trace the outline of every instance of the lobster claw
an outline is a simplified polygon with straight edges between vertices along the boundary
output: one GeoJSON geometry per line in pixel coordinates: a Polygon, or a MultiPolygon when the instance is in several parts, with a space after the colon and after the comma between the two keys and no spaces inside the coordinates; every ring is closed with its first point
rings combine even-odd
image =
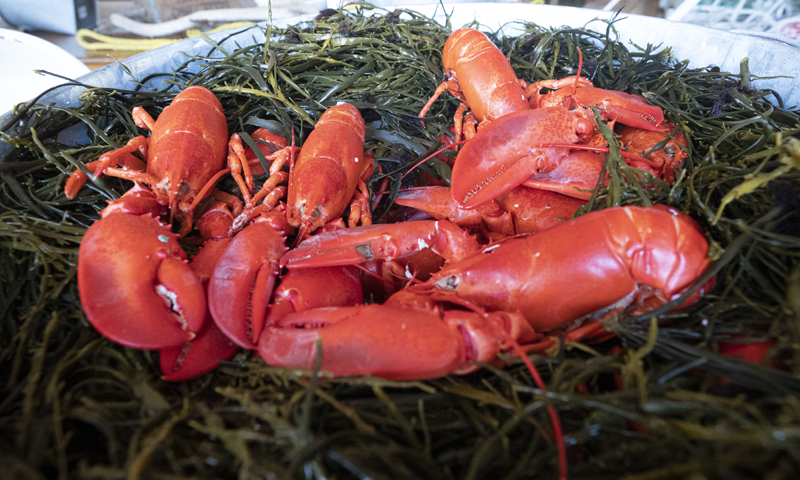
{"type": "Polygon", "coordinates": [[[589,151],[574,151],[562,160],[558,167],[550,171],[533,175],[524,182],[524,186],[558,193],[582,200],[589,200],[603,172],[604,155],[589,151]]]}
{"type": "MultiPolygon", "coordinates": [[[[659,107],[648,104],[644,98],[619,91],[609,90],[593,87],[590,83],[581,85],[575,89],[567,88],[575,77],[571,77],[549,84],[540,81],[539,86],[546,86],[560,89],[542,96],[534,95],[531,99],[534,107],[560,107],[570,100],[582,107],[596,106],[606,120],[613,120],[629,126],[651,131],[662,130],[658,127],[664,120],[663,110],[659,107]]],[[[534,84],[530,88],[538,84],[534,84]]]]}
{"type": "Polygon", "coordinates": [[[622,124],[651,131],[661,130],[658,126],[664,121],[663,109],[649,104],[641,97],[618,91],[608,90],[591,87],[577,89],[575,94],[576,100],[580,105],[596,105],[606,119],[617,121],[622,124]]]}
{"type": "Polygon", "coordinates": [[[277,276],[280,272],[278,261],[287,250],[283,235],[266,222],[256,221],[242,230],[235,236],[218,261],[210,280],[208,290],[208,303],[211,314],[216,324],[230,339],[243,348],[254,349],[259,335],[265,324],[267,310],[277,276]]]}
{"type": "Polygon", "coordinates": [[[371,260],[390,260],[411,254],[425,248],[430,248],[436,253],[449,261],[457,261],[478,250],[479,246],[476,240],[450,221],[421,220],[396,224],[386,224],[362,226],[341,230],[327,231],[303,241],[298,248],[290,251],[281,258],[280,264],[290,269],[326,266],[354,265],[371,260]]]}
{"type": "Polygon", "coordinates": [[[568,110],[558,107],[549,107],[509,114],[496,120],[479,132],[463,146],[457,157],[452,174],[451,190],[455,201],[465,208],[473,208],[491,201],[526,181],[531,175],[553,169],[569,152],[567,148],[557,147],[541,147],[541,145],[553,145],[576,144],[594,131],[595,125],[593,120],[586,117],[586,112],[579,110],[568,110]]]}
{"type": "MultiPolygon", "coordinates": [[[[584,202],[575,198],[536,188],[529,188],[521,185],[489,202],[472,209],[461,208],[454,200],[449,188],[440,186],[412,188],[400,193],[396,200],[397,204],[417,209],[437,219],[447,219],[464,228],[479,228],[485,226],[491,232],[503,235],[512,235],[526,233],[535,233],[561,223],[560,219],[570,218],[584,202]]],[[[567,165],[573,153],[553,172],[560,170],[567,165]]],[[[557,184],[557,186],[578,191],[574,186],[557,184]]],[[[595,188],[588,185],[577,185],[578,188],[595,188]]],[[[599,169],[603,165],[601,157],[599,169]]],[[[535,178],[545,174],[540,174],[530,178],[535,178]]],[[[525,184],[531,183],[529,179],[525,184]]]]}
{"type": "Polygon", "coordinates": [[[181,381],[190,379],[208,372],[216,368],[220,360],[228,360],[239,350],[239,346],[233,343],[216,325],[209,316],[203,326],[194,339],[181,345],[160,349],[159,358],[163,379],[169,381],[181,381]]]}
{"type": "Polygon", "coordinates": [[[473,209],[464,209],[454,202],[450,188],[442,186],[432,186],[430,187],[414,187],[399,193],[396,199],[396,204],[417,209],[437,219],[446,219],[462,227],[476,227],[480,225],[485,217],[502,217],[505,213],[496,202],[492,201],[473,209]]]}
{"type": "MultiPolygon", "coordinates": [[[[159,351],[160,366],[162,371],[162,379],[169,381],[181,381],[193,378],[208,372],[216,368],[219,361],[228,360],[239,350],[239,346],[235,344],[218,328],[207,310],[203,326],[195,338],[190,341],[177,346],[164,348],[159,351]]],[[[200,250],[192,259],[190,266],[202,283],[207,292],[208,282],[216,266],[218,260],[233,238],[227,237],[220,239],[212,239],[206,242],[200,250]]]]}
{"type": "Polygon", "coordinates": [[[474,361],[493,361],[501,350],[507,348],[514,335],[530,335],[532,331],[521,315],[503,312],[488,314],[459,310],[448,310],[441,314],[436,310],[374,304],[373,305],[339,308],[322,308],[289,315],[280,321],[267,327],[259,343],[259,353],[266,362],[272,365],[293,368],[313,369],[316,360],[318,342],[322,345],[322,369],[337,375],[371,375],[392,380],[437,378],[452,373],[468,373],[477,369],[474,361]]]}
{"type": "Polygon", "coordinates": [[[87,230],[79,249],[78,281],[81,300],[88,319],[99,332],[113,341],[129,347],[141,349],[157,349],[178,345],[192,339],[201,328],[206,314],[205,294],[199,280],[186,263],[186,257],[170,228],[149,215],[133,215],[114,210],[96,222],[87,230]]]}

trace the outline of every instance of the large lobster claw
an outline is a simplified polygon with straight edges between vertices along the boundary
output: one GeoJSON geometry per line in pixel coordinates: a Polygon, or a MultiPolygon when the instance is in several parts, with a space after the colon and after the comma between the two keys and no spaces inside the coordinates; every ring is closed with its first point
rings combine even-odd
{"type": "MultiPolygon", "coordinates": [[[[417,209],[437,219],[446,219],[455,223],[463,228],[479,228],[485,226],[491,232],[506,235],[512,235],[526,233],[534,233],[559,224],[564,219],[570,218],[584,202],[575,198],[541,189],[519,186],[489,202],[472,209],[462,208],[456,203],[449,188],[440,186],[412,188],[400,193],[396,200],[397,204],[417,209]]],[[[554,172],[560,170],[574,154],[573,152],[554,172]]],[[[594,185],[578,185],[579,188],[594,188],[594,185]]],[[[562,186],[577,191],[574,187],[562,186]]],[[[599,168],[603,165],[601,158],[599,168]]]]}
{"type": "MultiPolygon", "coordinates": [[[[658,127],[664,120],[663,110],[659,107],[648,104],[644,98],[619,91],[602,89],[583,83],[576,89],[568,88],[569,84],[574,83],[574,76],[556,83],[550,84],[539,82],[538,86],[560,89],[542,96],[536,95],[531,97],[532,108],[551,107],[563,107],[565,102],[571,100],[578,105],[583,107],[596,106],[605,119],[617,121],[625,125],[651,131],[662,130],[658,127]]],[[[538,84],[534,84],[528,89],[535,88],[538,84]]]]}
{"type": "Polygon", "coordinates": [[[283,235],[266,222],[257,221],[244,228],[235,236],[218,261],[208,286],[208,303],[211,314],[218,327],[232,340],[243,348],[253,349],[265,322],[266,314],[277,276],[280,272],[278,261],[287,250],[283,235]]]}
{"type": "Polygon", "coordinates": [[[305,240],[295,249],[288,252],[280,261],[282,265],[292,269],[325,266],[352,265],[375,259],[390,260],[410,254],[425,248],[430,248],[436,253],[449,261],[457,261],[478,250],[479,246],[476,240],[450,221],[421,220],[394,224],[369,225],[325,232],[305,240]]]}
{"type": "Polygon", "coordinates": [[[322,369],[337,375],[371,375],[394,380],[437,378],[452,373],[468,373],[478,368],[472,361],[492,361],[500,351],[509,348],[509,342],[523,338],[527,341],[537,336],[521,315],[503,312],[487,314],[458,310],[448,310],[441,314],[436,310],[374,304],[374,305],[339,308],[322,308],[290,315],[265,330],[259,343],[259,353],[268,364],[282,367],[312,369],[316,361],[318,341],[322,347],[322,369]]]}
{"type": "Polygon", "coordinates": [[[82,305],[90,322],[102,334],[113,341],[129,347],[143,349],[158,349],[181,344],[192,339],[202,327],[206,312],[205,294],[201,283],[186,263],[186,257],[171,229],[148,214],[138,215],[126,213],[115,208],[102,219],[92,224],[82,240],[79,253],[78,280],[82,305]]]}
{"type": "Polygon", "coordinates": [[[534,174],[551,170],[570,152],[567,148],[541,147],[545,145],[577,143],[592,133],[595,127],[594,120],[585,117],[585,111],[551,107],[512,113],[496,120],[476,134],[459,152],[452,173],[451,191],[456,202],[466,208],[474,208],[490,201],[521,184],[534,174]]]}
{"type": "MultiPolygon", "coordinates": [[[[195,338],[190,341],[180,345],[164,348],[159,351],[160,366],[162,371],[162,379],[169,381],[180,381],[190,379],[215,369],[221,360],[228,360],[239,350],[239,346],[233,343],[217,326],[207,311],[203,326],[195,338]]],[[[233,238],[210,239],[192,259],[190,266],[207,290],[207,285],[219,259],[233,238]]]]}
{"type": "Polygon", "coordinates": [[[618,91],[608,90],[592,87],[578,88],[575,93],[575,98],[577,103],[584,106],[596,105],[606,119],[615,120],[625,125],[652,131],[659,130],[658,126],[664,121],[663,109],[649,104],[641,97],[618,91]]]}

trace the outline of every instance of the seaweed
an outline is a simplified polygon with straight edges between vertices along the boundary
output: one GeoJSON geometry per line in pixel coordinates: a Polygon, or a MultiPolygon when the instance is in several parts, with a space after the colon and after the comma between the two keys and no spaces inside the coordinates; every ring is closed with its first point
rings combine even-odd
{"type": "MultiPolygon", "coordinates": [[[[449,126],[458,101],[442,96],[421,125],[416,114],[443,77],[440,52],[450,30],[411,11],[382,11],[364,4],[355,10],[325,11],[309,24],[263,28],[266,42],[227,50],[209,38],[209,54],[190,56],[180,68],[142,79],[138,88],[128,91],[89,86],[75,108],[29,103],[4,130],[3,139],[14,147],[0,162],[0,472],[3,479],[378,478],[556,478],[559,464],[546,408],[556,406],[563,422],[572,478],[797,478],[800,474],[800,364],[800,243],[797,208],[800,115],[771,101],[775,93],[759,90],[745,63],[739,74],[694,68],[651,46],[632,50],[613,38],[613,21],[605,34],[576,28],[546,29],[526,22],[517,37],[488,32],[527,81],[576,74],[580,47],[594,85],[640,94],[660,107],[689,140],[685,169],[672,187],[638,175],[613,152],[606,157],[609,186],[597,185],[591,202],[578,214],[615,205],[668,204],[695,218],[712,244],[712,265],[697,287],[716,274],[716,286],[690,309],[673,311],[680,298],[645,316],[621,314],[602,321],[617,338],[595,345],[562,344],[548,356],[530,356],[548,385],[548,393],[538,390],[520,360],[508,357],[505,369],[490,365],[472,374],[417,382],[399,382],[272,368],[250,352],[242,352],[214,372],[183,383],[161,381],[156,353],[125,348],[104,339],[88,323],[81,309],[76,280],[77,255],[81,237],[108,199],[119,197],[130,185],[112,178],[91,181],[73,201],[63,196],[67,175],[139,133],[130,116],[132,106],[143,106],[154,116],[186,85],[205,85],[220,97],[231,132],[250,133],[261,124],[296,132],[300,144],[322,112],[339,101],[349,101],[368,114],[367,145],[379,166],[368,185],[383,196],[375,217],[388,211],[398,190],[414,180],[402,174],[439,147],[437,136],[449,126]],[[750,363],[720,353],[721,344],[769,341],[775,341],[763,363],[750,363]],[[84,145],[64,145],[57,134],[66,129],[86,133],[84,145]]],[[[220,186],[236,194],[232,181],[220,186]]]]}

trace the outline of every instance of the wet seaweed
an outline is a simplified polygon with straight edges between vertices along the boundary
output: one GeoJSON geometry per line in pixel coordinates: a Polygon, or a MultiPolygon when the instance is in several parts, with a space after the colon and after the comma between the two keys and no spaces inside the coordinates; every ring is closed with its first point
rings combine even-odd
{"type": "MultiPolygon", "coordinates": [[[[28,104],[4,130],[3,140],[14,147],[0,165],[0,476],[5,479],[450,478],[557,478],[556,448],[546,411],[551,404],[559,410],[565,429],[571,478],[797,478],[800,474],[800,420],[798,347],[800,340],[800,241],[797,212],[800,116],[759,86],[744,64],[739,74],[689,68],[663,48],[631,49],[615,40],[612,23],[604,34],[574,28],[546,29],[525,22],[517,36],[487,31],[527,82],[576,74],[579,46],[586,59],[586,71],[597,86],[641,94],[660,107],[690,141],[684,171],[672,187],[639,175],[612,152],[606,159],[609,186],[599,185],[584,212],[616,205],[666,203],[694,217],[711,241],[713,263],[706,277],[717,276],[716,286],[690,310],[671,312],[679,300],[642,317],[620,315],[603,321],[618,338],[596,345],[561,344],[550,356],[532,356],[550,391],[539,391],[518,359],[502,370],[490,365],[475,373],[420,382],[393,382],[372,378],[332,378],[324,373],[274,369],[249,352],[242,352],[214,372],[184,383],[161,381],[156,353],[123,348],[103,338],[89,325],[81,309],[75,277],[80,238],[108,199],[120,196],[130,184],[110,177],[90,182],[73,201],[62,195],[67,175],[138,134],[129,111],[139,105],[155,116],[186,85],[205,85],[219,96],[232,132],[248,133],[265,124],[287,135],[293,125],[300,145],[323,110],[339,101],[351,102],[368,115],[367,144],[379,166],[368,185],[382,196],[376,218],[388,211],[399,189],[415,180],[402,174],[438,147],[438,137],[449,125],[458,102],[445,95],[435,103],[423,126],[416,115],[443,77],[440,51],[450,30],[412,12],[389,12],[362,5],[357,11],[325,11],[312,22],[283,29],[265,28],[266,42],[228,50],[209,38],[209,53],[190,57],[178,69],[144,78],[133,91],[88,87],[76,108],[28,104]],[[762,363],[750,363],[720,353],[722,345],[772,341],[762,363]],[[82,145],[64,145],[57,134],[66,129],[86,135],[82,145]]],[[[449,173],[438,165],[425,171],[448,180],[449,173]]],[[[608,128],[605,135],[614,147],[617,138],[608,128]]],[[[232,181],[221,186],[237,194],[232,181]]]]}

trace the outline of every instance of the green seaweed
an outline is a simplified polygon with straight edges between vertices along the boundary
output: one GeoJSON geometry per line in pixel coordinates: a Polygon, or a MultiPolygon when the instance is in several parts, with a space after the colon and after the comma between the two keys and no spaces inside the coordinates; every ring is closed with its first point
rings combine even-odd
{"type": "MultiPolygon", "coordinates": [[[[242,352],[213,372],[180,384],[161,381],[157,353],[124,348],[103,338],[88,324],[82,309],[75,277],[80,238],[108,201],[127,191],[130,183],[111,178],[90,182],[74,200],[63,196],[64,179],[73,171],[139,134],[129,114],[133,106],[144,106],[154,117],[186,85],[206,85],[220,97],[231,132],[251,133],[259,125],[281,126],[285,135],[293,127],[300,145],[323,110],[341,100],[356,104],[368,122],[367,144],[380,167],[367,184],[383,196],[375,218],[389,211],[398,190],[416,180],[403,174],[440,145],[437,136],[449,126],[458,101],[443,94],[421,125],[416,114],[444,77],[440,51],[451,30],[413,12],[380,10],[363,3],[357,10],[327,11],[313,22],[284,28],[268,27],[267,43],[223,49],[209,38],[209,54],[188,57],[182,67],[140,79],[138,88],[128,91],[89,86],[78,107],[62,108],[32,103],[19,110],[2,138],[15,148],[0,163],[0,475],[5,479],[447,478],[557,478],[558,462],[546,407],[556,406],[564,424],[571,478],[797,478],[800,474],[800,420],[798,347],[800,340],[800,176],[798,168],[800,116],[771,91],[757,91],[758,79],[744,66],[739,74],[692,68],[673,58],[668,47],[631,49],[614,39],[613,21],[604,34],[575,28],[547,29],[526,22],[516,37],[487,31],[527,82],[576,74],[579,48],[583,51],[586,75],[599,87],[638,93],[660,107],[689,140],[687,161],[674,186],[665,187],[635,173],[613,152],[616,141],[611,129],[603,131],[613,148],[605,163],[610,185],[599,184],[584,212],[619,205],[669,204],[699,221],[712,245],[712,265],[697,287],[716,274],[716,286],[691,309],[672,311],[680,299],[644,316],[621,314],[603,322],[618,337],[594,346],[563,345],[552,357],[531,356],[548,385],[548,393],[535,388],[526,368],[515,358],[503,369],[488,365],[473,374],[417,382],[399,382],[271,368],[251,352],[242,352]],[[720,344],[757,342],[774,339],[766,364],[749,363],[719,353],[720,344]],[[82,146],[62,145],[55,134],[67,127],[85,131],[89,142],[82,146]]],[[[428,172],[445,178],[450,174],[439,165],[428,172]]],[[[235,183],[222,181],[221,188],[238,194],[235,183]]]]}

